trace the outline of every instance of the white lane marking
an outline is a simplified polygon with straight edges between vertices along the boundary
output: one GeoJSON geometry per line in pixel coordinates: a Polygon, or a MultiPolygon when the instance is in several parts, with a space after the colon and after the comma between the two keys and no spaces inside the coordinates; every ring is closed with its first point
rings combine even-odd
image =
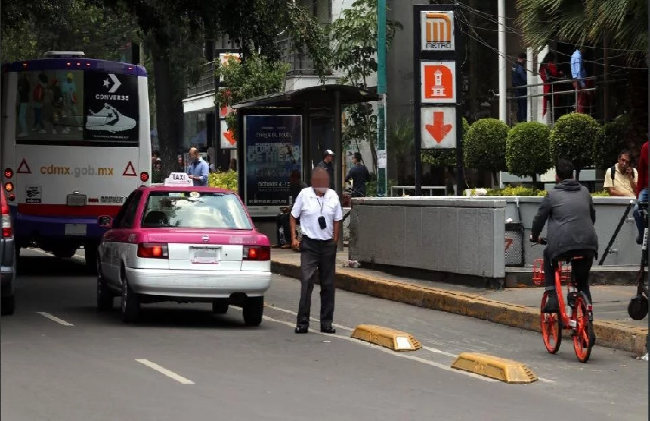
{"type": "MultiPolygon", "coordinates": [[[[265,306],[277,311],[293,315],[293,316],[297,316],[297,313],[287,309],[277,307],[269,304],[265,304],[265,306]]],[[[333,323],[332,326],[338,329],[345,330],[351,332],[355,331],[354,330],[354,329],[341,325],[333,323]]],[[[320,322],[320,320],[310,316],[310,320],[316,322],[320,322]]]]}
{"type": "MultiPolygon", "coordinates": [[[[402,353],[398,353],[383,347],[377,346],[373,344],[337,334],[328,334],[317,331],[310,331],[313,333],[328,337],[333,337],[344,340],[373,349],[384,352],[395,357],[407,359],[455,373],[464,375],[488,382],[497,382],[497,380],[481,376],[476,374],[454,369],[446,365],[442,364],[422,358],[402,353]]],[[[293,323],[272,318],[267,316],[263,316],[263,319],[269,321],[285,325],[294,328],[295,326],[293,323]]],[[[242,310],[241,309],[234,307],[238,310],[242,310]]]]}
{"type": "Polygon", "coordinates": [[[49,313],[45,312],[37,312],[37,314],[39,314],[51,320],[64,326],[74,326],[74,325],[49,313]]]}
{"type": "Polygon", "coordinates": [[[195,384],[194,382],[157,364],[152,362],[147,359],[135,359],[135,361],[144,365],[172,379],[177,381],[182,384],[186,385],[190,385],[195,384]]]}
{"type": "MultiPolygon", "coordinates": [[[[421,348],[430,352],[450,357],[455,359],[458,355],[431,347],[424,346],[421,348]]],[[[265,304],[265,306],[277,311],[297,316],[297,313],[287,309],[282,308],[269,304],[265,304]]],[[[354,329],[338,324],[334,324],[332,325],[338,329],[353,332],[354,329]]],[[[420,358],[402,354],[393,354],[390,350],[382,349],[384,351],[386,351],[392,355],[407,357],[412,357],[412,359],[420,359],[420,358]]],[[[556,383],[555,381],[539,377],[538,380],[545,383],[556,383]]],[[[270,321],[275,321],[293,326],[293,324],[286,322],[284,322],[269,318],[270,321]]],[[[310,316],[311,321],[319,322],[319,319],[310,316]]],[[[377,346],[360,341],[363,345],[369,345],[374,348],[377,346]]],[[[352,338],[338,335],[333,335],[348,340],[352,338]]],[[[485,380],[486,378],[482,376],[477,377],[485,380]]],[[[437,363],[432,363],[432,365],[438,366],[437,363]]],[[[459,372],[458,370],[450,369],[455,372],[459,372]]],[[[442,366],[446,369],[451,367],[442,366]]],[[[473,374],[463,372],[463,374],[473,374]]],[[[319,331],[314,333],[320,333],[319,331]]],[[[326,334],[324,334],[330,336],[332,335],[326,334]]],[[[355,340],[353,341],[357,342],[359,341],[355,340]]]]}

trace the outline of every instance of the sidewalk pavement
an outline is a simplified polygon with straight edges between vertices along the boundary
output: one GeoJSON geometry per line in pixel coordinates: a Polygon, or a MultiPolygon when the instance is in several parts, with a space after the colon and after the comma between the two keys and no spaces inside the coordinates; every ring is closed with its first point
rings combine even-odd
{"type": "MultiPolygon", "coordinates": [[[[426,308],[464,315],[524,329],[538,331],[540,315],[539,308],[542,292],[541,288],[508,288],[501,290],[490,290],[430,281],[418,280],[395,276],[375,270],[348,267],[348,250],[338,253],[337,260],[336,288],[426,308]]],[[[648,320],[634,321],[627,314],[627,306],[630,298],[635,294],[636,290],[634,286],[601,285],[591,287],[594,304],[594,325],[597,338],[597,344],[640,354],[644,352],[648,330],[648,320]]],[[[272,272],[294,278],[300,277],[300,254],[291,250],[275,249],[272,252],[272,272]]]]}

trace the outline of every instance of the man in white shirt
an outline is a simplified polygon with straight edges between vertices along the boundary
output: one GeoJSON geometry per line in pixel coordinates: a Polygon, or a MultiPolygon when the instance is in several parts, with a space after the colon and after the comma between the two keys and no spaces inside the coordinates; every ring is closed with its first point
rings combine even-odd
{"type": "Polygon", "coordinates": [[[340,231],[340,226],[343,214],[339,198],[335,191],[329,188],[329,176],[326,169],[318,167],[313,170],[312,177],[312,186],[302,190],[296,199],[291,211],[290,225],[291,229],[292,246],[301,250],[301,293],[295,333],[300,334],[307,333],[310,319],[311,295],[314,287],[316,270],[318,270],[321,289],[321,309],[320,316],[321,332],[332,334],[337,333],[333,326],[334,299],[335,293],[334,282],[337,247],[340,231]],[[296,219],[300,219],[303,240],[299,243],[296,237],[296,219]]]}
{"type": "Polygon", "coordinates": [[[638,178],[638,174],[631,164],[630,155],[629,151],[625,150],[619,154],[618,162],[606,171],[604,182],[604,187],[609,193],[612,196],[635,197],[638,178]]]}

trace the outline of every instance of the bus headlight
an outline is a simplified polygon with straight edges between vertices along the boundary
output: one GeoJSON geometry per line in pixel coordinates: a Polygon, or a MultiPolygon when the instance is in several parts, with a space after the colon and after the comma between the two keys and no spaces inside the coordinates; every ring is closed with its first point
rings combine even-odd
{"type": "Polygon", "coordinates": [[[5,183],[4,187],[7,192],[13,192],[14,188],[14,187],[13,183],[9,182],[8,182],[6,183],[5,183]]]}

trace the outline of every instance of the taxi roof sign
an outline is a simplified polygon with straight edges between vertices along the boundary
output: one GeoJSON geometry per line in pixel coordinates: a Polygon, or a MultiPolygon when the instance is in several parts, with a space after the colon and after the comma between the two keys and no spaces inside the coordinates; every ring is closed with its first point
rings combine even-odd
{"type": "Polygon", "coordinates": [[[164,186],[192,186],[193,184],[186,173],[176,172],[172,172],[169,177],[164,180],[164,186]]]}

